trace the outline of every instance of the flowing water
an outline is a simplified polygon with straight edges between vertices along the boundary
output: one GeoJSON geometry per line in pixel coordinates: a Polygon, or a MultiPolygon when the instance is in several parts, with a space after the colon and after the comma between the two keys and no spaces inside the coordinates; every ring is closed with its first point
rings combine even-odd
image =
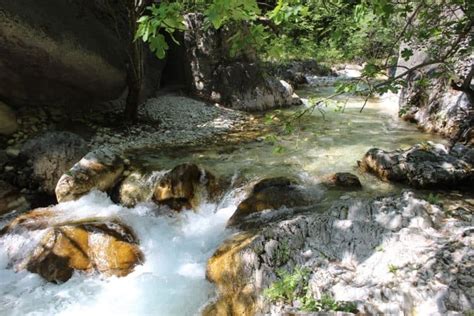
{"type": "MultiPolygon", "coordinates": [[[[69,281],[60,285],[47,283],[37,275],[25,271],[16,273],[8,263],[10,257],[28,250],[34,242],[20,235],[7,235],[0,239],[0,315],[195,315],[214,295],[214,288],[205,278],[206,262],[221,242],[231,233],[224,225],[244,196],[243,189],[233,188],[216,204],[203,203],[197,212],[187,211],[177,214],[161,211],[156,205],[142,204],[132,208],[125,208],[113,203],[105,193],[93,192],[77,201],[59,204],[56,209],[70,217],[118,217],[136,232],[146,259],[144,264],[135,268],[134,272],[124,278],[93,276],[75,273],[69,281]]],[[[313,187],[315,193],[326,199],[338,198],[345,193],[329,194],[318,186],[318,178],[329,173],[346,171],[356,173],[356,163],[370,147],[394,149],[423,141],[434,140],[434,136],[421,133],[412,125],[398,120],[396,97],[371,99],[363,112],[359,112],[364,100],[354,97],[347,101],[343,113],[339,106],[330,106],[324,109],[324,116],[317,110],[300,122],[294,133],[279,136],[278,143],[284,149],[279,153],[274,153],[276,146],[264,141],[257,141],[239,145],[218,146],[169,152],[148,150],[138,153],[133,163],[150,170],[169,169],[182,162],[195,162],[219,176],[235,179],[238,187],[256,179],[272,176],[288,176],[297,178],[307,187],[313,187]]],[[[362,194],[371,195],[395,191],[399,188],[380,181],[369,175],[358,174],[365,189],[362,194]]],[[[298,93],[303,97],[331,94],[331,88],[308,87],[298,93]]],[[[299,109],[291,109],[278,113],[279,117],[290,115],[299,109]]]]}

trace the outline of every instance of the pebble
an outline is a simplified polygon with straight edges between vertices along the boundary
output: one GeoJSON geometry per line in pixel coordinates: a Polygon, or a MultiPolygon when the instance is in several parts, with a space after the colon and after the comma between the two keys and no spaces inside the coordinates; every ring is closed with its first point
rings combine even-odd
{"type": "Polygon", "coordinates": [[[18,157],[20,153],[20,150],[16,148],[8,147],[5,152],[6,152],[7,155],[14,158],[18,157]]]}
{"type": "Polygon", "coordinates": [[[15,168],[12,166],[5,166],[4,170],[6,171],[4,172],[10,172],[14,170],[15,168]]]}

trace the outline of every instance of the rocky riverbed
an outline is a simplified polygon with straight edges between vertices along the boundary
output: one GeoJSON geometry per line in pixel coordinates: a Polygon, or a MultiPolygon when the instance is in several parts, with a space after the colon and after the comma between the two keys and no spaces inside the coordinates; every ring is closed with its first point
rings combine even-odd
{"type": "MultiPolygon", "coordinates": [[[[172,316],[202,313],[206,315],[305,314],[317,312],[454,314],[472,310],[473,208],[473,152],[470,146],[458,145],[449,150],[441,141],[420,132],[381,109],[380,101],[370,101],[363,116],[358,116],[360,99],[350,102],[342,115],[326,109],[325,118],[314,114],[301,122],[301,128],[292,134],[279,134],[282,151],[275,152],[276,145],[262,140],[277,128],[263,124],[261,117],[175,95],[167,95],[147,101],[139,110],[140,126],[117,125],[116,103],[91,117],[79,113],[51,118],[52,112],[44,111],[37,123],[31,123],[27,115],[19,117],[18,132],[1,139],[7,146],[2,159],[4,193],[0,197],[0,206],[4,212],[18,210],[3,217],[0,241],[5,250],[0,259],[1,272],[5,277],[5,310],[18,305],[23,312],[31,311],[27,301],[14,302],[8,292],[22,293],[31,301],[53,292],[43,310],[85,311],[77,301],[63,296],[64,310],[55,303],[63,288],[69,294],[82,287],[83,299],[102,298],[87,311],[96,311],[115,298],[109,286],[123,289],[132,286],[144,295],[133,304],[117,305],[117,311],[135,313],[152,311],[172,316]],[[158,300],[139,290],[145,284],[151,291],[168,289],[162,280],[170,280],[172,291],[158,300]],[[188,298],[189,304],[166,305],[170,295],[188,298]],[[29,283],[28,278],[34,278],[33,291],[29,294],[15,284],[29,283]],[[58,205],[22,214],[22,211],[52,204],[58,205]],[[61,285],[45,284],[39,277],[61,285]]],[[[286,113],[276,112],[270,116],[279,123],[286,113]]]]}

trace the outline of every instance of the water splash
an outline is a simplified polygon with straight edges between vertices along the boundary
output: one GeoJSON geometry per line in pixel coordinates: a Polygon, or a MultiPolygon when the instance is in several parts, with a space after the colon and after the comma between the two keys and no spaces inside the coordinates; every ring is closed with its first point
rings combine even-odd
{"type": "Polygon", "coordinates": [[[242,197],[237,190],[228,193],[219,204],[202,203],[197,211],[185,211],[178,214],[159,209],[153,204],[142,204],[132,208],[126,208],[114,204],[105,193],[93,192],[77,201],[62,203],[53,208],[68,220],[91,217],[117,217],[126,224],[132,227],[140,241],[140,246],[145,255],[146,261],[126,277],[120,278],[114,277],[106,278],[99,275],[92,276],[76,272],[70,280],[61,285],[49,284],[37,275],[24,271],[17,273],[7,265],[12,254],[21,254],[38,240],[22,240],[20,236],[7,235],[0,239],[0,314],[17,315],[81,315],[86,314],[97,315],[101,314],[128,315],[190,315],[197,314],[199,310],[214,294],[214,288],[205,278],[206,261],[230,232],[224,228],[227,220],[232,214],[242,197]]]}

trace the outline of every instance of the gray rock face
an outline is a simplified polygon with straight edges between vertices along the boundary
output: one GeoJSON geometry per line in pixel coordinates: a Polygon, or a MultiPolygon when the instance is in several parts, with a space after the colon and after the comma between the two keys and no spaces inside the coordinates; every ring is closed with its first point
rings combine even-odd
{"type": "Polygon", "coordinates": [[[404,151],[400,150],[389,152],[375,148],[370,149],[366,154],[360,163],[360,167],[364,170],[373,173],[383,180],[398,182],[404,182],[419,188],[447,187],[456,188],[471,188],[474,183],[474,171],[472,163],[473,157],[473,150],[468,147],[458,146],[456,151],[449,155],[444,145],[439,144],[433,144],[429,143],[424,145],[416,145],[404,151]]]}
{"type": "MultiPolygon", "coordinates": [[[[441,68],[433,65],[407,75],[407,86],[402,89],[399,101],[400,115],[405,120],[416,122],[420,127],[429,132],[435,132],[451,138],[468,143],[474,143],[474,132],[472,129],[474,125],[474,106],[465,93],[453,89],[450,85],[450,81],[440,76],[445,71],[441,68]],[[429,82],[427,86],[419,84],[418,80],[422,78],[429,78],[429,82]]],[[[399,57],[399,66],[410,67],[420,64],[427,60],[427,54],[423,51],[418,49],[414,49],[414,54],[407,62],[399,57]]],[[[471,65],[474,63],[474,55],[464,60],[459,60],[455,68],[456,75],[461,78],[464,78],[470,70],[471,65]]],[[[405,71],[405,68],[399,68],[398,73],[405,71]]],[[[402,46],[401,49],[407,48],[402,46]]]]}
{"type": "Polygon", "coordinates": [[[33,179],[30,180],[37,182],[38,186],[40,190],[49,194],[54,195],[56,185],[62,174],[68,170],[82,157],[87,153],[88,149],[87,142],[77,135],[69,132],[49,132],[30,140],[23,145],[19,154],[31,163],[33,179]]]}
{"type": "Polygon", "coordinates": [[[288,106],[297,103],[299,99],[293,94],[293,90],[290,85],[275,79],[266,77],[261,68],[257,64],[253,52],[246,52],[234,58],[229,57],[228,39],[231,34],[226,30],[214,30],[204,27],[204,16],[199,14],[186,14],[185,19],[188,29],[185,33],[184,40],[187,58],[190,68],[188,72],[192,92],[196,95],[207,100],[220,103],[231,108],[252,111],[263,110],[275,107],[288,106]]]}
{"type": "Polygon", "coordinates": [[[442,209],[414,197],[413,193],[405,192],[400,196],[375,199],[366,201],[354,200],[337,202],[324,213],[314,212],[267,225],[259,232],[244,232],[235,234],[219,249],[209,261],[207,274],[211,281],[216,282],[221,296],[208,310],[215,311],[228,309],[234,311],[243,310],[265,314],[280,315],[286,312],[297,312],[303,296],[319,299],[329,293],[336,301],[353,301],[360,312],[371,314],[398,314],[402,313],[441,314],[471,310],[472,306],[474,280],[470,275],[474,272],[471,262],[474,257],[472,227],[472,221],[444,220],[442,209]],[[308,275],[301,281],[293,302],[277,303],[269,301],[263,294],[264,290],[279,278],[277,271],[285,270],[291,273],[298,268],[308,270],[308,275]],[[219,282],[233,284],[233,287],[227,287],[219,282]],[[245,307],[240,306],[238,302],[247,302],[245,307]]]}
{"type": "Polygon", "coordinates": [[[109,149],[99,149],[89,153],[85,156],[68,171],[61,176],[56,186],[55,191],[58,202],[68,201],[77,199],[94,189],[101,191],[107,191],[113,188],[120,178],[124,169],[124,162],[117,152],[109,149]]]}
{"type": "Polygon", "coordinates": [[[80,104],[86,101],[103,101],[117,98],[125,88],[126,82],[125,62],[126,58],[125,51],[117,48],[121,46],[112,28],[104,24],[106,20],[96,8],[97,1],[67,1],[55,0],[44,2],[25,0],[12,1],[8,0],[0,0],[0,74],[0,97],[16,104],[80,104]]]}

